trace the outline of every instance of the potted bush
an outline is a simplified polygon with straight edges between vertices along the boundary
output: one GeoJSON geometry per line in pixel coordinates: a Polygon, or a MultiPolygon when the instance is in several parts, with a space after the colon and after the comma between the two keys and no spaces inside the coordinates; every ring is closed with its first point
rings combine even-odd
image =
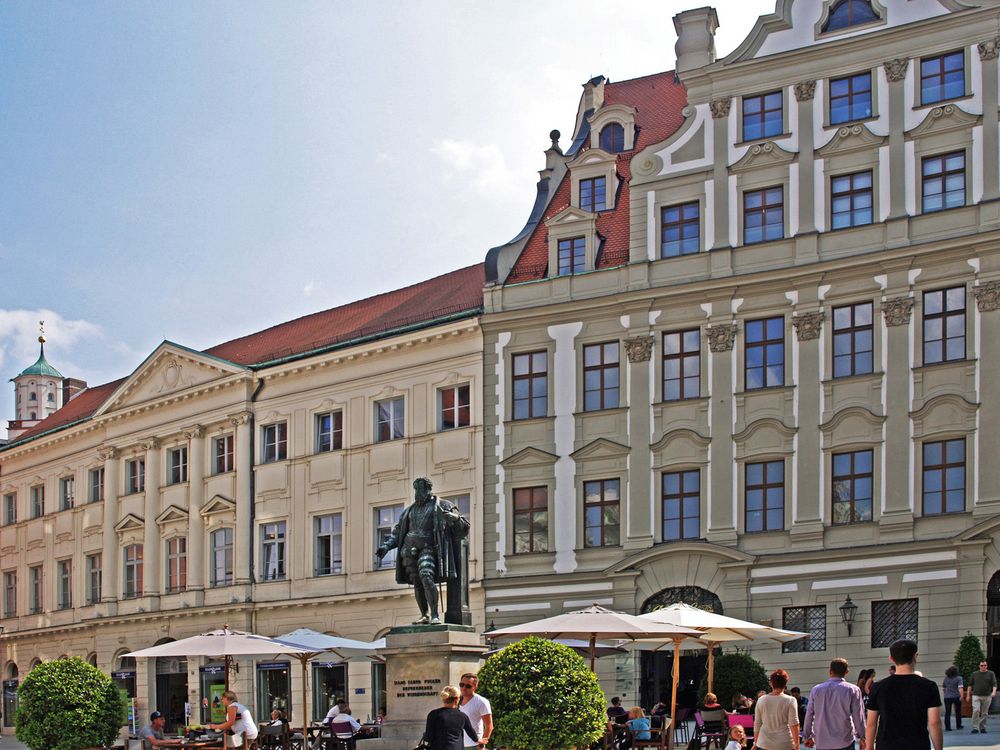
{"type": "MultiPolygon", "coordinates": [[[[767,673],[761,664],[748,653],[736,651],[732,653],[723,654],[715,658],[713,691],[722,705],[727,708],[732,698],[737,692],[754,699],[758,691],[770,689],[767,673]]],[[[699,686],[699,699],[703,700],[707,690],[707,673],[699,686]]]]}
{"type": "MultiPolygon", "coordinates": [[[[971,674],[978,670],[980,664],[986,657],[978,637],[968,632],[962,638],[953,658],[953,663],[957,667],[967,688],[971,674]]],[[[972,717],[972,709],[971,700],[966,699],[967,694],[963,689],[962,698],[962,717],[972,717]]]]}
{"type": "Polygon", "coordinates": [[[112,745],[118,737],[121,728],[127,721],[127,702],[125,696],[104,673],[77,657],[42,663],[31,670],[18,688],[19,707],[15,716],[15,736],[31,750],[78,750],[112,745]]]}
{"type": "Polygon", "coordinates": [[[530,637],[505,648],[488,658],[478,675],[480,693],[490,700],[494,719],[493,744],[511,750],[564,750],[568,748],[587,747],[604,735],[606,720],[605,697],[594,674],[582,658],[568,646],[530,637]]]}

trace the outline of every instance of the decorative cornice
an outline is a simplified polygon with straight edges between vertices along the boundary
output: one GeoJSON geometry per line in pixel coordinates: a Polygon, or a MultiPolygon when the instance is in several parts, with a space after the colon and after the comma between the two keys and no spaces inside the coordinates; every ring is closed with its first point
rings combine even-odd
{"type": "Polygon", "coordinates": [[[1000,37],[995,37],[995,38],[978,43],[978,47],[980,58],[983,61],[996,59],[1000,53],[1000,37]]]}
{"type": "Polygon", "coordinates": [[[824,318],[824,312],[799,313],[792,318],[792,324],[796,331],[798,340],[805,341],[818,339],[820,335],[824,318]]]}
{"type": "Polygon", "coordinates": [[[193,425],[193,426],[183,431],[183,434],[186,439],[190,439],[201,438],[205,433],[205,428],[201,425],[193,425]]]}
{"type": "Polygon", "coordinates": [[[912,297],[905,296],[885,300],[881,303],[880,308],[883,313],[884,319],[887,326],[897,326],[908,325],[911,319],[912,309],[914,301],[912,297]]]}
{"type": "Polygon", "coordinates": [[[973,292],[979,312],[983,312],[994,311],[1000,309],[1000,282],[994,281],[979,285],[973,288],[973,292]]]}
{"type": "Polygon", "coordinates": [[[719,353],[729,351],[733,348],[737,331],[737,327],[735,323],[712,325],[707,330],[710,352],[719,353]]]}
{"type": "Polygon", "coordinates": [[[721,119],[729,116],[732,101],[732,97],[724,97],[711,100],[709,104],[713,120],[714,119],[721,119]]]}
{"type": "Polygon", "coordinates": [[[649,361],[652,352],[653,340],[651,336],[640,336],[627,339],[623,342],[629,363],[636,363],[649,361]]]}
{"type": "Polygon", "coordinates": [[[909,62],[909,58],[899,58],[883,62],[888,82],[898,82],[904,80],[908,68],[909,62]]]}
{"type": "Polygon", "coordinates": [[[243,412],[243,413],[231,416],[229,419],[229,423],[234,426],[238,426],[248,424],[251,418],[250,412],[243,412]]]}
{"type": "Polygon", "coordinates": [[[807,80],[794,84],[794,92],[797,102],[808,101],[813,99],[815,94],[816,84],[816,80],[807,80]]]}

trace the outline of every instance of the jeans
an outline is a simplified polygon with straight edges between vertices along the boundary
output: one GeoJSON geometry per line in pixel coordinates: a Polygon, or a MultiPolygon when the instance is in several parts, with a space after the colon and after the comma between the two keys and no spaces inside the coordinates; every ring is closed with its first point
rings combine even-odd
{"type": "Polygon", "coordinates": [[[973,728],[981,731],[985,730],[986,723],[992,698],[990,695],[982,696],[972,695],[972,701],[973,709],[972,722],[973,728]]]}
{"type": "Polygon", "coordinates": [[[955,725],[957,729],[962,729],[962,711],[960,698],[944,698],[945,717],[944,721],[946,729],[951,729],[951,715],[953,708],[955,713],[955,725]]]}

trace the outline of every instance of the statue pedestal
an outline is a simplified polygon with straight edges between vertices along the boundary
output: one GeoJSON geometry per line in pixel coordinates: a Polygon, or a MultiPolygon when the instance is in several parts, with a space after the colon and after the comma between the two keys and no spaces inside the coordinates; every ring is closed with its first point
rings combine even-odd
{"type": "Polygon", "coordinates": [[[447,685],[458,686],[461,675],[467,672],[478,672],[481,665],[481,655],[487,649],[482,644],[480,635],[470,626],[443,624],[439,625],[417,625],[393,628],[386,636],[386,648],[382,650],[386,663],[387,716],[382,726],[381,739],[364,741],[365,750],[412,750],[423,736],[427,713],[442,705],[439,693],[447,685]]]}

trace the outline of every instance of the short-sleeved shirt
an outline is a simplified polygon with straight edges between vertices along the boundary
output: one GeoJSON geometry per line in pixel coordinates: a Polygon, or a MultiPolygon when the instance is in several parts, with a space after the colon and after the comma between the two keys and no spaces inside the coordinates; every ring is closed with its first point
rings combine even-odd
{"type": "Polygon", "coordinates": [[[757,747],[763,750],[793,750],[790,727],[799,725],[798,712],[798,703],[793,696],[785,694],[780,695],[768,694],[758,699],[755,709],[755,726],[759,724],[759,731],[755,733],[755,742],[757,747]]]}
{"type": "Polygon", "coordinates": [[[928,731],[928,709],[943,705],[937,685],[933,681],[914,674],[901,675],[895,674],[873,684],[870,692],[869,709],[878,713],[878,725],[876,744],[879,750],[930,750],[931,746],[928,731]]]}
{"type": "Polygon", "coordinates": [[[995,675],[992,671],[988,670],[984,672],[980,671],[973,672],[970,676],[969,685],[974,696],[985,697],[991,695],[993,690],[997,687],[997,679],[995,675]]]}
{"type": "Polygon", "coordinates": [[[165,740],[164,732],[159,729],[155,729],[150,725],[146,724],[139,732],[137,736],[142,742],[142,748],[152,747],[151,743],[144,742],[148,739],[165,740]]]}
{"type": "Polygon", "coordinates": [[[630,718],[627,723],[628,728],[635,732],[635,738],[638,740],[649,740],[651,736],[650,730],[651,724],[649,717],[630,718]]]}
{"type": "MultiPolygon", "coordinates": [[[[478,737],[482,737],[484,732],[483,717],[492,714],[491,706],[488,700],[475,693],[468,703],[458,705],[460,709],[469,719],[470,723],[477,733],[478,737]]],[[[474,747],[478,744],[466,733],[463,740],[465,747],[474,747]]]]}
{"type": "Polygon", "coordinates": [[[943,696],[945,699],[956,700],[960,699],[963,686],[963,678],[959,675],[952,677],[945,677],[943,681],[943,696]]]}

